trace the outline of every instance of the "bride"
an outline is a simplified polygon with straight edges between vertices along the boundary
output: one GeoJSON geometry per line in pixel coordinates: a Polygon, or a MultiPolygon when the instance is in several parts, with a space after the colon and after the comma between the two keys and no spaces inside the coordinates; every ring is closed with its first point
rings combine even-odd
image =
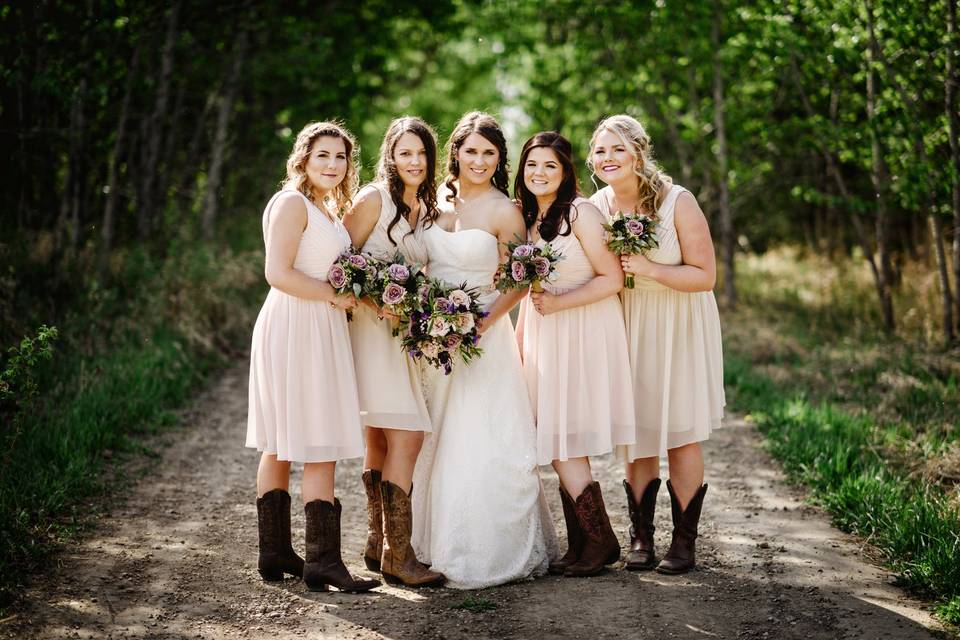
{"type": "Polygon", "coordinates": [[[463,116],[452,133],[448,149],[447,195],[441,199],[440,215],[423,233],[429,256],[429,275],[455,285],[464,284],[479,291],[481,304],[489,314],[480,325],[482,356],[468,364],[458,361],[449,377],[430,367],[426,374],[425,391],[434,432],[426,437],[413,477],[413,544],[417,557],[447,576],[447,587],[466,589],[482,588],[545,573],[550,558],[556,555],[556,534],[544,499],[536,461],[536,436],[531,406],[522,375],[520,358],[508,312],[526,292],[499,295],[492,284],[506,243],[527,233],[521,214],[507,196],[507,152],[504,136],[497,122],[488,114],[473,112],[463,116]]]}

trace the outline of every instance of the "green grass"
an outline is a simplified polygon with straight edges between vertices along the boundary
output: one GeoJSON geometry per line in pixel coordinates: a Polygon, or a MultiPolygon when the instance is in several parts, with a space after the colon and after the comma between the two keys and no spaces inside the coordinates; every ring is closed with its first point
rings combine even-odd
{"type": "Polygon", "coordinates": [[[477,613],[498,609],[498,605],[483,596],[476,595],[469,595],[464,600],[450,605],[449,608],[455,610],[464,610],[477,613]]]}
{"type": "Polygon", "coordinates": [[[813,498],[829,512],[837,526],[863,537],[876,548],[904,586],[937,602],[937,614],[950,624],[960,624],[960,503],[955,482],[960,471],[960,360],[956,351],[945,352],[932,340],[918,340],[919,312],[898,336],[886,337],[866,310],[873,300],[857,264],[816,264],[789,256],[773,263],[745,260],[741,268],[742,309],[725,317],[725,376],[734,409],[747,413],[767,440],[768,447],[793,481],[810,486],[813,498]]]}

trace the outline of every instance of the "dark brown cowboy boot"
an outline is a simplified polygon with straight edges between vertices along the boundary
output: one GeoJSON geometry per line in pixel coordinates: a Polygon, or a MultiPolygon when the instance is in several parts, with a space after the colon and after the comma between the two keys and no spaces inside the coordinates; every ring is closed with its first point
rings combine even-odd
{"type": "Polygon", "coordinates": [[[678,574],[688,572],[695,564],[695,541],[698,535],[698,524],[701,513],[702,505],[708,486],[704,484],[699,488],[687,506],[685,510],[681,510],[680,503],[673,489],[671,482],[667,480],[666,484],[671,498],[672,516],[674,528],[673,532],[672,543],[669,550],[656,569],[659,573],[668,574],[678,574]]]}
{"type": "Polygon", "coordinates": [[[447,578],[441,573],[428,569],[418,561],[410,542],[412,531],[412,510],[409,496],[398,486],[388,481],[383,481],[381,485],[384,519],[384,541],[381,562],[381,573],[388,584],[394,585],[401,584],[411,587],[430,587],[441,586],[447,578]]]}
{"type": "Polygon", "coordinates": [[[627,497],[629,513],[632,525],[630,529],[630,548],[626,557],[626,570],[648,570],[653,569],[656,563],[654,544],[654,519],[657,496],[661,483],[660,477],[649,481],[638,504],[635,498],[631,486],[627,480],[623,481],[627,497]]]}
{"type": "Polygon", "coordinates": [[[566,568],[564,575],[568,577],[582,577],[595,575],[601,572],[605,565],[618,562],[620,554],[620,546],[616,536],[612,529],[604,504],[599,483],[593,480],[574,501],[574,509],[577,520],[584,536],[583,547],[577,561],[566,568]]]}
{"type": "Polygon", "coordinates": [[[568,540],[568,549],[562,557],[550,563],[548,569],[549,573],[556,575],[562,575],[566,568],[576,562],[582,550],[584,543],[584,536],[577,520],[573,500],[561,484],[559,488],[568,540]]]}
{"type": "Polygon", "coordinates": [[[342,591],[353,592],[364,592],[381,585],[379,580],[357,579],[351,576],[342,561],[340,541],[340,520],[342,508],[339,500],[335,499],[333,504],[322,500],[315,500],[305,505],[306,521],[306,560],[303,573],[304,584],[312,591],[326,591],[329,584],[342,591]]]}
{"type": "Polygon", "coordinates": [[[381,490],[381,470],[369,470],[361,474],[367,497],[367,521],[368,530],[366,547],[363,556],[364,563],[370,571],[380,571],[383,545],[383,508],[381,490]]]}
{"type": "Polygon", "coordinates": [[[291,542],[291,524],[290,517],[291,499],[288,493],[281,489],[273,489],[257,499],[259,546],[258,570],[265,581],[282,581],[284,573],[302,578],[304,561],[293,550],[291,542]]]}

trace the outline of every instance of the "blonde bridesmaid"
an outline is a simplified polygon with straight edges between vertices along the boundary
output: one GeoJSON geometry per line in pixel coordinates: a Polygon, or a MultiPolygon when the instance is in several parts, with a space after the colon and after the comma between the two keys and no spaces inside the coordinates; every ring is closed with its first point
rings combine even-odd
{"type": "MultiPolygon", "coordinates": [[[[372,302],[358,308],[350,327],[361,409],[366,423],[366,452],[362,479],[367,493],[368,539],[363,557],[368,569],[382,571],[388,580],[414,587],[439,586],[445,579],[442,573],[428,570],[418,562],[410,543],[411,504],[409,500],[413,471],[425,432],[431,432],[431,423],[424,401],[420,373],[415,361],[407,356],[392,333],[396,318],[382,316],[372,302]]],[[[361,190],[345,223],[355,247],[377,259],[393,261],[399,254],[408,266],[427,264],[427,255],[422,236],[424,222],[436,214],[437,198],[435,183],[437,155],[436,135],[426,123],[417,117],[401,117],[390,123],[381,146],[375,181],[361,190]]]]}
{"type": "Polygon", "coordinates": [[[635,437],[634,404],[626,337],[618,293],[624,280],[619,258],[605,245],[602,213],[579,193],[570,142],[556,132],[541,132],[524,143],[514,194],[521,204],[529,239],[538,245],[549,245],[561,258],[543,293],[533,293],[521,303],[517,332],[523,356],[523,369],[537,420],[538,464],[552,464],[560,479],[560,491],[569,542],[567,553],[550,564],[550,572],[570,576],[592,576],[619,559],[620,547],[606,513],[599,483],[592,479],[589,457],[611,452],[615,445],[632,445],[635,437]]]}
{"type": "Polygon", "coordinates": [[[307,125],[298,135],[287,163],[287,177],[282,189],[270,199],[263,214],[262,225],[266,251],[265,276],[271,287],[257,320],[252,336],[246,445],[262,452],[257,476],[259,548],[258,570],[265,581],[282,580],[284,573],[302,577],[309,590],[326,591],[329,584],[343,591],[365,592],[381,584],[376,580],[356,579],[349,574],[341,559],[340,534],[341,505],[334,495],[334,476],[336,461],[363,455],[362,431],[353,363],[345,311],[357,305],[353,296],[339,296],[327,282],[327,272],[340,253],[350,246],[350,238],[337,213],[348,204],[356,183],[353,136],[336,123],[318,122],[307,125]],[[292,550],[290,524],[289,469],[292,461],[304,463],[302,490],[306,516],[306,562],[292,550]]]}
{"type": "Polygon", "coordinates": [[[700,445],[721,423],[725,401],[722,372],[722,351],[719,315],[713,291],[715,280],[715,254],[707,222],[694,196],[663,173],[653,159],[650,138],[636,118],[620,114],[603,120],[592,135],[588,165],[607,186],[590,198],[608,218],[618,212],[639,212],[654,218],[660,247],[645,254],[620,256],[624,272],[635,274],[636,288],[623,290],[624,315],[630,349],[636,411],[636,443],[619,449],[626,461],[625,487],[632,526],[627,568],[637,570],[654,568],[666,574],[684,573],[694,566],[698,524],[707,485],[703,483],[704,466],[700,445]],[[672,507],[673,529],[671,547],[657,566],[654,545],[654,512],[659,485],[659,457],[667,456],[670,476],[667,482],[672,507]]]}

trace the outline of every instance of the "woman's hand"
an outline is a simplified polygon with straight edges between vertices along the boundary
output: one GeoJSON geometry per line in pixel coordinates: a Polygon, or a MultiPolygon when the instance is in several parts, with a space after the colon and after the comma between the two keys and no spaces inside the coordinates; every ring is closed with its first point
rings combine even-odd
{"type": "Polygon", "coordinates": [[[657,265],[642,254],[625,254],[620,257],[622,267],[624,272],[640,276],[652,278],[657,265]]]}
{"type": "Polygon", "coordinates": [[[535,309],[542,315],[545,316],[559,311],[563,308],[559,300],[559,296],[546,292],[532,292],[530,295],[535,309]]]}
{"type": "Polygon", "coordinates": [[[342,295],[336,295],[330,302],[331,306],[337,308],[344,310],[351,310],[357,307],[358,302],[356,297],[351,294],[344,294],[342,295]]]}

